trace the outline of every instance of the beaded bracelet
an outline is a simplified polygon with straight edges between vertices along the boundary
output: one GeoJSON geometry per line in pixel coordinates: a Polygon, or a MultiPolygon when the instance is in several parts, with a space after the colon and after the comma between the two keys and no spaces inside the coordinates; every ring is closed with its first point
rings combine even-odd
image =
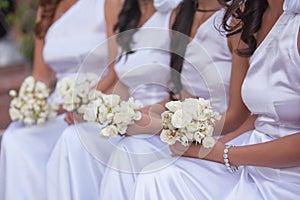
{"type": "Polygon", "coordinates": [[[232,165],[230,163],[228,153],[229,153],[229,149],[232,147],[235,147],[232,145],[225,145],[224,151],[223,153],[224,163],[226,168],[230,173],[234,173],[234,172],[238,171],[238,166],[232,165]]]}

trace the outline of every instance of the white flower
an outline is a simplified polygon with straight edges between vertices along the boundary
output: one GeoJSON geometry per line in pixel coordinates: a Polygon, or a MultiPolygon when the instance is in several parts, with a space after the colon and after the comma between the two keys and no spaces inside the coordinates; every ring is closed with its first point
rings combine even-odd
{"type": "Polygon", "coordinates": [[[48,115],[48,119],[53,119],[57,116],[57,112],[53,110],[51,110],[48,115]]]}
{"type": "Polygon", "coordinates": [[[31,76],[30,76],[26,78],[23,83],[24,84],[24,88],[26,92],[32,92],[34,91],[35,81],[33,77],[31,76]]]}
{"type": "Polygon", "coordinates": [[[172,121],[171,119],[172,125],[176,128],[184,128],[191,122],[192,118],[191,116],[186,114],[183,110],[177,110],[172,117],[172,121]]]}
{"type": "Polygon", "coordinates": [[[137,121],[140,120],[141,120],[142,116],[142,115],[140,111],[136,111],[135,110],[133,119],[137,121]]]}
{"type": "Polygon", "coordinates": [[[88,121],[89,122],[95,122],[97,119],[97,111],[99,104],[99,102],[98,101],[94,101],[89,104],[85,106],[83,106],[84,108],[81,113],[85,113],[83,115],[84,120],[88,121]]]}
{"type": "Polygon", "coordinates": [[[30,126],[34,124],[35,123],[35,119],[34,119],[30,117],[25,117],[23,121],[26,126],[30,126]]]}
{"type": "Polygon", "coordinates": [[[126,134],[127,128],[128,126],[125,124],[117,124],[116,126],[118,130],[119,134],[123,135],[126,134]]]}
{"type": "Polygon", "coordinates": [[[212,137],[205,137],[202,142],[202,146],[205,148],[213,148],[216,142],[214,138],[212,137]]]}
{"type": "MultiPolygon", "coordinates": [[[[114,114],[113,113],[109,113],[106,115],[106,122],[108,123],[112,123],[112,122],[114,118],[114,114]]],[[[105,121],[105,120],[103,120],[103,124],[105,121]]],[[[105,116],[104,115],[104,117],[105,117],[105,116]]]]}
{"type": "Polygon", "coordinates": [[[10,108],[9,111],[9,113],[11,120],[19,120],[21,116],[21,113],[18,109],[14,108],[10,108]]]}
{"type": "Polygon", "coordinates": [[[72,104],[74,102],[73,97],[73,93],[71,91],[67,91],[69,92],[65,93],[64,99],[64,103],[68,104],[72,104]]]}
{"type": "Polygon", "coordinates": [[[168,110],[172,112],[176,112],[178,110],[182,109],[182,103],[179,101],[171,101],[165,104],[165,105],[168,110]]]}
{"type": "Polygon", "coordinates": [[[89,83],[85,82],[84,83],[76,85],[75,90],[76,91],[75,94],[82,98],[87,98],[89,93],[90,86],[89,83]]]}
{"type": "Polygon", "coordinates": [[[51,110],[58,110],[59,108],[58,102],[57,104],[54,100],[53,98],[50,103],[51,110]]]}
{"type": "Polygon", "coordinates": [[[135,99],[131,97],[128,99],[129,106],[133,109],[135,110],[141,108],[142,106],[142,105],[141,101],[137,100],[133,100],[135,99]]]}
{"type": "Polygon", "coordinates": [[[64,109],[69,112],[73,112],[75,109],[75,105],[73,104],[63,104],[63,109],[64,109]]]}
{"type": "Polygon", "coordinates": [[[189,141],[187,137],[188,136],[182,135],[179,139],[180,143],[184,146],[187,147],[189,145],[189,141]]]}
{"type": "Polygon", "coordinates": [[[33,109],[35,113],[37,113],[41,111],[41,107],[36,104],[33,104],[33,109]]]}
{"type": "Polygon", "coordinates": [[[172,131],[167,129],[163,129],[160,135],[161,140],[166,143],[170,145],[174,144],[178,138],[178,134],[174,131],[172,131]]]}
{"type": "Polygon", "coordinates": [[[101,130],[100,134],[105,137],[113,136],[117,136],[118,134],[118,130],[116,126],[112,125],[109,125],[105,127],[101,130]]]}
{"type": "Polygon", "coordinates": [[[12,120],[19,120],[23,122],[27,126],[35,124],[45,124],[46,120],[57,115],[58,105],[55,105],[53,99],[49,99],[49,104],[47,98],[49,97],[50,89],[42,82],[36,82],[32,76],[26,78],[23,82],[19,90],[19,94],[15,91],[11,91],[10,94],[14,97],[10,104],[9,112],[12,120]]]}
{"type": "Polygon", "coordinates": [[[11,107],[20,108],[22,107],[22,102],[19,98],[16,98],[12,99],[12,100],[10,104],[11,107]]]}
{"type": "Polygon", "coordinates": [[[100,104],[98,107],[97,111],[98,115],[98,119],[100,123],[102,123],[106,122],[106,120],[108,113],[109,110],[108,109],[104,104],[100,104]]]}
{"type": "Polygon", "coordinates": [[[45,124],[46,120],[45,118],[40,118],[38,119],[37,120],[37,124],[40,125],[45,124]]]}
{"type": "Polygon", "coordinates": [[[91,101],[97,99],[100,101],[102,101],[101,96],[102,98],[102,94],[103,95],[101,91],[95,89],[91,89],[93,90],[90,90],[88,96],[88,100],[91,101]]]}
{"type": "Polygon", "coordinates": [[[112,108],[118,105],[119,104],[121,99],[120,96],[112,94],[110,95],[103,95],[103,98],[102,96],[105,105],[111,108],[112,108]]]}
{"type": "Polygon", "coordinates": [[[11,97],[16,97],[17,96],[17,92],[15,90],[11,90],[10,89],[9,94],[11,97]]]}
{"type": "Polygon", "coordinates": [[[88,106],[84,104],[82,105],[78,108],[77,107],[77,112],[80,114],[84,114],[87,107],[88,106]]]}
{"type": "Polygon", "coordinates": [[[198,100],[193,98],[188,98],[187,100],[186,98],[182,104],[182,109],[190,115],[193,119],[197,119],[197,116],[199,108],[198,100]]]}
{"type": "Polygon", "coordinates": [[[49,115],[45,112],[41,112],[40,114],[39,112],[39,117],[43,118],[47,118],[47,115],[49,115]]]}
{"type": "Polygon", "coordinates": [[[186,126],[187,132],[189,132],[193,133],[197,131],[198,127],[198,122],[194,121],[193,121],[186,126]]]}
{"type": "Polygon", "coordinates": [[[214,127],[210,125],[211,126],[207,126],[204,133],[206,136],[212,136],[214,131],[214,127]]]}
{"type": "Polygon", "coordinates": [[[65,94],[70,92],[70,90],[74,91],[75,83],[75,81],[69,77],[65,77],[67,78],[64,78],[60,81],[57,83],[56,92],[57,96],[61,98],[62,98],[66,95],[65,94]]]}
{"type": "Polygon", "coordinates": [[[211,108],[210,101],[208,100],[202,99],[204,98],[199,98],[198,101],[201,106],[206,109],[207,109],[211,108]]]}
{"type": "Polygon", "coordinates": [[[44,83],[40,82],[36,82],[35,89],[34,88],[35,97],[40,98],[38,99],[43,99],[48,97],[49,96],[49,92],[47,87],[44,83]]]}
{"type": "Polygon", "coordinates": [[[198,131],[196,133],[195,131],[194,137],[195,141],[199,143],[200,145],[202,142],[203,138],[205,138],[205,134],[202,133],[198,131]]]}

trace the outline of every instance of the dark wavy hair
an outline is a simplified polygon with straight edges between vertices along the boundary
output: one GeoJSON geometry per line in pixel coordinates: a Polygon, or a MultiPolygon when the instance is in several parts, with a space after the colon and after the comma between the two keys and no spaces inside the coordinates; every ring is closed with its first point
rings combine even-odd
{"type": "Polygon", "coordinates": [[[181,73],[187,46],[189,42],[189,37],[191,36],[191,32],[195,14],[198,3],[198,0],[184,0],[179,6],[174,22],[172,26],[171,45],[171,56],[170,65],[172,69],[171,72],[171,81],[174,86],[170,94],[170,98],[174,100],[174,94],[180,94],[182,88],[181,77],[181,73]],[[186,35],[188,37],[183,37],[182,34],[186,35]]]}
{"type": "MultiPolygon", "coordinates": [[[[132,30],[132,31],[125,34],[118,34],[117,37],[117,41],[118,45],[122,48],[122,52],[126,52],[126,55],[133,53],[131,46],[133,38],[133,36],[136,31],[135,29],[137,28],[141,17],[141,11],[139,5],[138,0],[125,0],[123,7],[119,14],[118,18],[118,22],[116,23],[114,27],[114,31],[120,33],[130,30],[132,30]]],[[[145,2],[149,0],[144,0],[145,2]]]]}
{"type": "Polygon", "coordinates": [[[42,39],[44,38],[50,26],[52,25],[57,7],[61,0],[39,0],[39,6],[41,9],[41,18],[37,23],[35,27],[35,34],[37,38],[42,39]]]}
{"type": "Polygon", "coordinates": [[[257,47],[257,41],[254,35],[260,30],[262,22],[262,18],[264,13],[268,6],[267,0],[217,0],[227,8],[223,20],[222,25],[223,29],[227,32],[228,37],[236,34],[241,32],[241,40],[249,47],[244,49],[237,49],[236,51],[239,56],[249,57],[253,54],[257,47]],[[235,25],[230,25],[229,19],[232,17],[236,19],[239,22],[235,25]]]}

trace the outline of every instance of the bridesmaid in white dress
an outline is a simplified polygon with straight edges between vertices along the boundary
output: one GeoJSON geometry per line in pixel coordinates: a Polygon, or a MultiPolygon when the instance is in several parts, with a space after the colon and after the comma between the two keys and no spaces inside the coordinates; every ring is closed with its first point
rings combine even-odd
{"type": "MultiPolygon", "coordinates": [[[[59,80],[66,76],[70,76],[75,75],[87,55],[106,38],[106,25],[104,17],[104,1],[100,0],[82,0],[78,1],[72,0],[70,1],[57,1],[53,5],[46,1],[40,1],[40,6],[38,14],[36,33],[35,56],[33,70],[33,75],[36,80],[42,81],[49,85],[55,78],[59,80]]],[[[46,199],[46,183],[45,179],[46,167],[47,162],[56,142],[67,125],[64,121],[64,115],[60,114],[56,119],[47,121],[46,125],[26,127],[21,122],[12,122],[5,132],[2,141],[1,149],[0,172],[0,200],[11,200],[26,199],[37,200],[46,199]]],[[[98,53],[93,61],[85,65],[91,70],[99,71],[99,66],[105,67],[107,62],[107,53],[103,52],[99,55],[98,53]]],[[[110,85],[109,80],[110,71],[106,78],[106,84],[110,85]]]]}
{"type": "MultiPolygon", "coordinates": [[[[168,63],[170,59],[169,48],[169,20],[171,12],[156,12],[153,6],[153,2],[138,1],[134,1],[133,5],[133,10],[128,11],[128,6],[131,7],[131,0],[126,0],[115,28],[120,34],[117,39],[122,55],[115,63],[115,70],[121,83],[128,87],[131,96],[141,101],[144,107],[141,111],[146,112],[150,105],[158,104],[169,98],[169,91],[167,84],[170,79],[170,68],[168,63]],[[141,3],[141,18],[128,16],[127,13],[139,15],[140,10],[139,7],[141,3]],[[138,31],[126,31],[139,27],[138,31]]],[[[99,136],[102,127],[95,123],[80,123],[66,129],[57,143],[51,155],[47,165],[47,195],[48,199],[62,199],[66,200],[70,199],[74,200],[79,199],[98,199],[101,182],[109,157],[115,146],[121,137],[112,138],[108,140],[99,136]]],[[[137,123],[143,123],[148,118],[148,114],[144,113],[143,120],[137,123]]],[[[119,94],[118,88],[111,92],[119,94]]],[[[122,192],[117,190],[116,194],[122,192]]]]}
{"type": "MultiPolygon", "coordinates": [[[[229,90],[233,93],[239,93],[243,80],[248,68],[248,59],[243,58],[231,53],[233,48],[239,44],[238,37],[228,39],[215,28],[221,25],[223,17],[224,10],[217,0],[199,1],[199,11],[196,11],[195,2],[187,0],[183,2],[176,11],[177,15],[173,26],[173,30],[179,31],[193,38],[190,43],[186,36],[176,34],[172,35],[172,51],[179,53],[179,55],[172,54],[171,62],[171,66],[180,73],[173,74],[173,80],[177,90],[174,90],[176,94],[181,92],[182,98],[191,97],[201,97],[211,100],[213,108],[217,111],[223,113],[228,109],[223,134],[236,128],[245,121],[249,114],[246,108],[243,104],[239,95],[232,97],[229,103],[229,90]],[[233,75],[235,82],[231,82],[233,85],[230,89],[231,66],[235,69],[233,75]],[[243,110],[243,115],[235,115],[235,109],[243,110]],[[185,61],[181,60],[180,55],[185,55],[185,61]],[[240,61],[240,65],[236,65],[236,61],[240,61]],[[183,88],[180,86],[182,81],[183,88]]],[[[100,195],[100,199],[130,199],[133,191],[136,178],[142,169],[147,165],[160,159],[172,157],[167,145],[160,140],[160,138],[156,132],[148,132],[147,135],[137,135],[125,138],[118,144],[118,148],[112,154],[109,160],[108,166],[103,177],[100,195]],[[110,188],[114,188],[118,192],[112,193],[110,188]]],[[[241,144],[244,137],[238,138],[231,143],[241,144]]],[[[227,135],[222,140],[227,141],[231,139],[233,135],[227,135]]],[[[254,127],[251,125],[248,130],[254,127]]],[[[167,165],[172,163],[164,163],[167,165]]]]}
{"type": "MultiPolygon", "coordinates": [[[[232,147],[224,151],[225,144],[219,141],[210,153],[203,160],[190,158],[180,159],[174,164],[154,173],[142,174],[138,177],[135,189],[135,199],[226,199],[230,200],[235,199],[263,199],[267,200],[274,199],[300,199],[300,151],[299,147],[300,137],[300,30],[300,2],[296,0],[257,0],[247,1],[243,13],[238,9],[243,0],[230,2],[225,21],[230,17],[239,17],[244,20],[242,28],[242,40],[248,44],[248,48],[239,50],[239,53],[245,56],[252,56],[249,69],[242,88],[243,100],[251,112],[258,115],[255,125],[255,130],[252,131],[251,136],[244,146],[232,147]],[[226,161],[232,166],[245,166],[240,170],[231,174],[223,164],[226,161]],[[244,16],[245,13],[251,13],[250,15],[244,16]],[[224,162],[224,154],[227,158],[224,162]],[[285,11],[282,8],[283,2],[285,11]],[[262,25],[257,27],[257,23],[262,25]]],[[[198,157],[198,147],[192,146],[183,155],[189,157],[198,157]]],[[[146,167],[145,171],[153,170],[165,165],[166,159],[146,167]]],[[[176,156],[180,150],[180,145],[170,147],[176,156]]]]}

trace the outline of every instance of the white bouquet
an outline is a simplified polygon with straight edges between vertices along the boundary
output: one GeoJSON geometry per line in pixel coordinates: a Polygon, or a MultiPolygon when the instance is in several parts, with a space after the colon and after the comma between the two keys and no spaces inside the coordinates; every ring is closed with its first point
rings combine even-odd
{"type": "Polygon", "coordinates": [[[212,148],[215,144],[215,139],[213,138],[214,124],[216,120],[220,120],[221,117],[219,113],[212,110],[211,108],[210,101],[200,98],[198,99],[190,98],[183,101],[171,101],[166,104],[167,111],[166,111],[161,114],[162,118],[163,128],[162,132],[160,136],[161,140],[171,145],[178,141],[184,146],[188,146],[190,143],[195,142],[203,145],[204,148],[212,148]]]}
{"type": "Polygon", "coordinates": [[[77,80],[74,79],[69,77],[64,78],[60,81],[57,84],[56,88],[56,92],[57,96],[63,99],[63,103],[62,105],[64,109],[70,112],[76,111],[80,114],[83,114],[87,104],[96,99],[102,95],[102,93],[94,88],[96,83],[95,82],[97,75],[93,73],[86,73],[77,80]]]}
{"type": "Polygon", "coordinates": [[[134,124],[134,120],[141,120],[141,112],[137,111],[142,105],[140,101],[135,100],[131,98],[127,101],[123,101],[120,96],[112,94],[108,95],[102,94],[101,98],[99,98],[91,102],[87,106],[83,118],[87,121],[92,122],[96,122],[100,124],[105,125],[102,129],[100,134],[105,137],[123,135],[126,133],[128,125],[134,124]]]}
{"type": "Polygon", "coordinates": [[[51,119],[57,116],[58,105],[53,102],[47,103],[47,99],[49,96],[51,91],[44,83],[40,82],[35,82],[35,80],[32,76],[28,76],[23,82],[20,88],[18,93],[14,90],[10,90],[9,94],[13,97],[12,101],[10,103],[9,113],[11,120],[18,120],[23,122],[27,126],[36,124],[40,125],[45,123],[47,119],[51,119]]]}

